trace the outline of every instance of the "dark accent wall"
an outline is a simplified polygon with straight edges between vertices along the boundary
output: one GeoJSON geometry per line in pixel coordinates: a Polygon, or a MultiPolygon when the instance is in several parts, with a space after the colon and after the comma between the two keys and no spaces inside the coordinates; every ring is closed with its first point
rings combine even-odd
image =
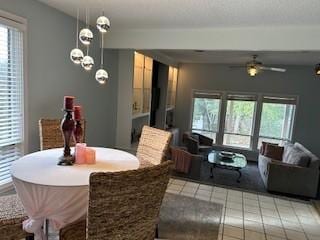
{"type": "MultiPolygon", "coordinates": [[[[287,73],[264,72],[253,78],[248,76],[245,69],[232,69],[225,65],[201,64],[182,64],[179,69],[179,74],[176,109],[176,125],[181,129],[181,133],[189,128],[191,113],[191,99],[192,89],[207,90],[215,90],[260,93],[269,93],[291,95],[299,95],[299,104],[297,108],[297,113],[296,122],[293,134],[293,141],[297,141],[301,143],[317,155],[320,156],[320,142],[319,138],[320,134],[320,78],[315,76],[313,71],[313,67],[301,66],[283,66],[287,68],[287,73]]],[[[254,153],[250,156],[256,156],[254,153]]]]}

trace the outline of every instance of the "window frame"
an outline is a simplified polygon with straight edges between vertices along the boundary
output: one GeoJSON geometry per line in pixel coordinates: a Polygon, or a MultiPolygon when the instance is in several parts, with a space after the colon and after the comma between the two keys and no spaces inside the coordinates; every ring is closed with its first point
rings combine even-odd
{"type": "Polygon", "coordinates": [[[216,145],[219,134],[220,128],[221,115],[222,103],[222,96],[221,92],[217,91],[206,91],[193,89],[191,95],[191,110],[190,114],[189,129],[191,133],[194,130],[199,131],[203,131],[216,134],[216,139],[213,139],[214,145],[215,143],[216,145]],[[219,107],[218,124],[217,132],[209,131],[208,130],[194,129],[192,128],[193,124],[194,105],[196,96],[194,97],[197,92],[203,93],[209,95],[218,95],[221,97],[219,98],[211,98],[214,99],[219,99],[220,101],[219,107]]]}
{"type": "Polygon", "coordinates": [[[261,97],[261,112],[259,116],[259,124],[257,134],[257,138],[255,146],[257,150],[259,146],[259,139],[261,138],[265,138],[274,140],[287,141],[292,141],[294,135],[296,123],[297,112],[299,101],[299,96],[297,95],[291,95],[271,94],[262,94],[261,97]],[[282,138],[271,137],[260,135],[261,122],[262,116],[263,104],[266,103],[272,103],[272,101],[264,101],[264,97],[265,99],[266,97],[278,99],[277,98],[280,100],[274,100],[275,105],[276,104],[287,104],[289,103],[286,103],[287,99],[292,99],[293,105],[295,106],[294,111],[293,118],[290,135],[288,139],[282,138]]]}
{"type": "Polygon", "coordinates": [[[191,106],[189,126],[189,131],[193,131],[192,127],[194,106],[194,94],[197,92],[201,92],[205,94],[220,94],[221,98],[219,113],[218,127],[218,131],[216,134],[216,142],[212,145],[216,146],[233,149],[237,149],[258,152],[258,146],[262,114],[263,102],[264,97],[270,97],[288,99],[294,99],[295,105],[295,109],[293,119],[291,135],[289,140],[292,141],[293,137],[294,138],[297,115],[299,104],[299,95],[281,94],[255,93],[249,92],[222,91],[192,89],[191,94],[191,106]],[[231,133],[225,131],[225,123],[227,111],[227,103],[230,95],[250,96],[254,97],[255,107],[253,117],[252,127],[251,132],[252,135],[237,134],[231,133]],[[223,144],[224,134],[230,134],[244,136],[249,136],[251,140],[250,141],[250,146],[249,148],[233,146],[223,144]]]}
{"type": "Polygon", "coordinates": [[[226,119],[225,118],[224,122],[220,124],[223,124],[223,129],[221,146],[222,146],[230,148],[243,149],[249,150],[253,149],[254,128],[255,128],[256,117],[258,101],[258,96],[257,94],[249,93],[229,92],[225,92],[226,96],[226,100],[225,117],[227,113],[227,108],[228,102],[229,100],[240,101],[245,101],[254,102],[253,116],[251,130],[251,135],[247,134],[243,134],[233,133],[225,131],[225,123],[226,119]],[[248,148],[244,147],[228,145],[223,144],[225,134],[241,136],[250,137],[250,145],[248,148]],[[233,95],[237,95],[245,97],[244,99],[247,99],[252,98],[252,100],[241,100],[240,98],[238,99],[233,99],[230,97],[228,97],[233,95]]]}
{"type": "MultiPolygon", "coordinates": [[[[22,64],[23,62],[22,71],[22,95],[23,93],[22,100],[22,140],[20,144],[16,144],[19,145],[22,156],[28,152],[29,146],[28,138],[29,134],[28,127],[28,113],[27,109],[28,103],[28,68],[27,61],[28,57],[27,44],[27,34],[28,24],[27,19],[5,11],[0,10],[0,24],[10,27],[15,28],[21,31],[23,40],[22,43],[22,53],[23,57],[22,64]]],[[[0,192],[2,192],[12,188],[13,187],[12,180],[0,185],[0,192]]]]}

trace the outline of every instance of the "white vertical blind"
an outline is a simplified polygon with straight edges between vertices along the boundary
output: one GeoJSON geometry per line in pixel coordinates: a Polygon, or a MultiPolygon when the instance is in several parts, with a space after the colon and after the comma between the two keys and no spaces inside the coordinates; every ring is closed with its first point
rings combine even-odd
{"type": "Polygon", "coordinates": [[[0,23],[0,185],[4,184],[11,180],[10,177],[10,171],[11,163],[22,155],[23,129],[23,35],[22,31],[16,28],[0,23]]]}

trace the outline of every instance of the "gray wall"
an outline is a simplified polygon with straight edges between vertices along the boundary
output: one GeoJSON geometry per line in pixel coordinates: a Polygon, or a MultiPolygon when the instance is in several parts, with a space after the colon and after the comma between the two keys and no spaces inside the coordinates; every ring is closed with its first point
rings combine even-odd
{"type": "MultiPolygon", "coordinates": [[[[39,118],[58,118],[62,117],[61,109],[64,95],[72,95],[76,96],[77,100],[84,108],[84,115],[87,121],[87,142],[89,145],[102,146],[113,146],[115,141],[117,94],[118,62],[118,52],[110,50],[105,52],[105,66],[109,73],[110,80],[106,85],[102,86],[97,83],[94,78],[95,71],[88,73],[72,63],[69,58],[70,50],[75,47],[75,42],[76,20],[56,10],[34,0],[1,0],[0,5],[0,9],[22,17],[26,18],[28,22],[27,38],[28,50],[27,62],[28,80],[27,84],[28,106],[28,111],[29,151],[35,151],[39,149],[39,145],[38,122],[39,118]]],[[[94,55],[96,62],[96,67],[99,66],[98,59],[99,55],[97,39],[94,44],[95,48],[89,51],[94,55]]]]}
{"type": "Polygon", "coordinates": [[[296,123],[293,135],[294,141],[300,142],[320,157],[320,145],[319,143],[320,129],[319,125],[320,121],[320,109],[319,111],[320,96],[319,92],[320,86],[320,79],[315,77],[313,71],[313,67],[293,66],[287,66],[287,73],[264,72],[254,78],[250,78],[247,74],[245,69],[231,69],[227,66],[223,65],[201,64],[182,64],[179,70],[179,74],[176,109],[176,125],[181,129],[181,133],[189,128],[191,107],[191,95],[192,89],[249,92],[287,94],[299,95],[299,105],[297,109],[297,114],[296,123]]]}

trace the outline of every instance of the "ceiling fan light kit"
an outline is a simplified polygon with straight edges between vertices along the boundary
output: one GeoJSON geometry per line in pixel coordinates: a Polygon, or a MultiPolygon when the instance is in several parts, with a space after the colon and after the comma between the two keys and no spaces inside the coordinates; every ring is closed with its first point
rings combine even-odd
{"type": "Polygon", "coordinates": [[[320,75],[320,63],[316,65],[315,68],[315,73],[316,75],[320,75]]]}
{"type": "MultiPolygon", "coordinates": [[[[89,27],[89,18],[88,9],[86,9],[86,27],[82,29],[79,34],[79,8],[77,14],[76,48],[72,49],[70,53],[70,58],[72,62],[78,65],[81,65],[83,69],[87,71],[91,71],[94,65],[94,60],[89,54],[89,47],[93,40],[94,36],[92,32],[89,27]],[[86,56],[84,56],[83,52],[79,47],[79,40],[86,48],[86,56]]],[[[101,35],[101,61],[100,68],[96,71],[95,78],[99,84],[105,84],[108,78],[108,73],[103,67],[103,35],[109,31],[110,27],[110,22],[108,18],[103,14],[98,17],[96,22],[96,26],[99,31],[101,35]]]]}
{"type": "Polygon", "coordinates": [[[247,67],[247,71],[249,75],[249,76],[254,77],[257,75],[258,71],[256,66],[252,65],[251,65],[247,67]]]}

